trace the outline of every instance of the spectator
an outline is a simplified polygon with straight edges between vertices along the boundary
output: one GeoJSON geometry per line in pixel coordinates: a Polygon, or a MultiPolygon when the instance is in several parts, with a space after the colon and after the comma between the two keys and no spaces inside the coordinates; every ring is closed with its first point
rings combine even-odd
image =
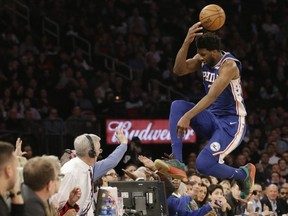
{"type": "Polygon", "coordinates": [[[231,208],[227,210],[227,216],[229,216],[242,215],[244,212],[243,205],[242,201],[240,197],[240,192],[239,187],[236,182],[232,182],[231,185],[231,192],[228,193],[225,198],[226,198],[227,202],[230,206],[231,208]]]}
{"type": "Polygon", "coordinates": [[[114,169],[109,170],[106,174],[105,174],[101,177],[102,185],[100,186],[107,187],[109,186],[109,182],[114,181],[118,181],[118,175],[114,169]]]}
{"type": "Polygon", "coordinates": [[[175,189],[173,193],[168,197],[167,202],[169,212],[169,216],[184,215],[189,216],[204,215],[211,211],[213,207],[217,207],[212,203],[203,205],[202,207],[196,210],[190,210],[186,208],[192,200],[192,197],[188,195],[182,196],[178,192],[179,187],[181,180],[172,178],[171,181],[175,189]]]}
{"type": "Polygon", "coordinates": [[[228,204],[226,199],[224,196],[223,189],[221,185],[217,184],[218,185],[212,184],[208,187],[209,201],[210,199],[211,203],[214,203],[219,206],[217,207],[219,208],[214,208],[214,213],[215,211],[216,215],[226,215],[226,211],[229,210],[231,210],[231,206],[228,204]]]}
{"type": "Polygon", "coordinates": [[[263,152],[261,155],[259,163],[256,164],[256,174],[255,178],[256,182],[258,182],[265,183],[266,181],[269,177],[271,173],[272,165],[268,163],[269,161],[269,154],[267,152],[263,152]]]}
{"type": "Polygon", "coordinates": [[[264,208],[264,205],[268,206],[270,212],[271,212],[278,215],[286,214],[288,210],[288,206],[287,204],[282,198],[278,198],[278,187],[274,184],[272,183],[267,186],[265,190],[265,196],[261,199],[262,209],[264,208]]]}
{"type": "Polygon", "coordinates": [[[287,204],[288,194],[288,190],[285,188],[281,187],[279,190],[279,197],[285,200],[287,204]]]}
{"type": "Polygon", "coordinates": [[[225,179],[225,180],[220,181],[219,185],[220,184],[222,186],[224,195],[225,197],[231,190],[231,185],[230,181],[225,179]]]}
{"type": "Polygon", "coordinates": [[[288,168],[287,161],[285,159],[281,158],[281,160],[280,158],[278,162],[279,168],[279,172],[281,176],[285,181],[286,183],[288,180],[288,168]]]}
{"type": "Polygon", "coordinates": [[[124,166],[124,171],[125,169],[124,175],[120,178],[124,181],[129,181],[131,178],[127,175],[127,171],[128,173],[132,173],[136,171],[138,167],[134,164],[128,164],[125,168],[124,166]]]}
{"type": "Polygon", "coordinates": [[[274,164],[278,164],[278,162],[280,158],[279,156],[278,158],[276,151],[277,153],[277,143],[273,141],[269,143],[268,144],[266,148],[266,152],[268,153],[269,157],[269,164],[273,165],[274,164]]]}
{"type": "Polygon", "coordinates": [[[132,137],[129,147],[122,160],[120,166],[123,168],[129,164],[133,164],[137,166],[137,167],[141,165],[140,161],[138,160],[138,156],[141,155],[147,156],[148,157],[150,156],[148,152],[145,152],[142,146],[142,143],[139,137],[132,137]]]}
{"type": "Polygon", "coordinates": [[[24,98],[20,104],[20,113],[22,117],[24,116],[24,112],[29,110],[31,111],[32,119],[35,120],[40,120],[41,118],[40,114],[36,108],[34,107],[32,107],[31,103],[31,99],[27,98],[24,98]]]}
{"type": "MultiPolygon", "coordinates": [[[[61,178],[63,178],[63,174],[60,173],[60,164],[57,158],[54,155],[54,158],[49,156],[43,156],[41,157],[35,157],[29,160],[24,167],[23,174],[24,179],[24,183],[21,189],[25,203],[25,215],[28,216],[36,215],[39,216],[45,216],[47,215],[56,216],[60,215],[57,209],[52,203],[50,203],[49,199],[53,194],[57,193],[60,183],[61,178]]],[[[66,209],[61,210],[61,215],[76,215],[76,210],[80,210],[76,203],[80,197],[81,191],[75,187],[72,191],[66,204],[66,206],[70,206],[70,209],[66,207],[66,209]]]]}
{"type": "Polygon", "coordinates": [[[15,153],[14,152],[14,148],[12,144],[0,141],[0,183],[1,181],[0,187],[1,191],[0,198],[0,216],[20,216],[24,215],[23,209],[24,211],[23,199],[20,190],[20,186],[18,178],[19,178],[17,169],[18,161],[15,153]],[[10,193],[11,201],[11,208],[10,211],[7,202],[7,194],[10,193]]]}
{"type": "Polygon", "coordinates": [[[26,143],[23,147],[23,151],[25,152],[24,156],[27,160],[31,159],[34,155],[33,154],[33,150],[31,145],[27,144],[26,143]]]}
{"type": "MultiPolygon", "coordinates": [[[[93,211],[94,211],[93,199],[94,189],[94,181],[104,174],[114,166],[116,166],[114,161],[118,159],[113,157],[109,159],[103,160],[101,163],[96,162],[99,155],[102,151],[100,143],[100,137],[93,134],[84,134],[77,137],[74,142],[74,146],[76,153],[77,157],[72,159],[64,164],[60,171],[65,175],[63,180],[58,193],[52,198],[54,202],[58,204],[61,209],[68,198],[69,194],[68,193],[73,187],[78,186],[81,190],[82,196],[78,202],[80,208],[79,215],[85,215],[90,216],[94,215],[93,211]],[[113,158],[114,162],[110,160],[113,158]]],[[[118,127],[115,134],[119,142],[123,145],[127,145],[127,139],[118,127]]]]}
{"type": "Polygon", "coordinates": [[[260,200],[262,197],[263,192],[262,190],[262,186],[259,184],[255,184],[254,186],[252,195],[250,199],[247,204],[246,211],[245,213],[247,214],[256,213],[265,215],[265,213],[267,213],[267,210],[269,215],[269,211],[268,207],[265,207],[264,205],[264,209],[262,209],[262,205],[260,201],[260,200]],[[263,212],[264,210],[265,212],[263,212]]]}
{"type": "MultiPolygon", "coordinates": [[[[204,184],[202,183],[198,194],[197,195],[197,203],[200,208],[205,204],[207,203],[209,193],[208,195],[208,187],[204,184]]],[[[188,190],[188,187],[187,188],[188,190]]]]}

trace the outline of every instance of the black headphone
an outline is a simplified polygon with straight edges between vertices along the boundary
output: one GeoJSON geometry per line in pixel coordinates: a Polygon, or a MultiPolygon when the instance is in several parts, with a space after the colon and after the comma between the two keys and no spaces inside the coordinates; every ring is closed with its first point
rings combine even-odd
{"type": "Polygon", "coordinates": [[[88,153],[89,157],[91,158],[95,158],[96,156],[97,155],[95,150],[94,149],[94,144],[92,138],[90,137],[91,136],[87,134],[85,135],[86,137],[89,141],[91,148],[88,153]]]}

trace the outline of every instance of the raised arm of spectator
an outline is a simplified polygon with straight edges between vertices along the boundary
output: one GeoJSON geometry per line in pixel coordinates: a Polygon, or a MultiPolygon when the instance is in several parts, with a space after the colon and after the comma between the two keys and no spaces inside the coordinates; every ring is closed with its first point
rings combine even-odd
{"type": "Polygon", "coordinates": [[[145,156],[139,155],[141,156],[138,156],[139,161],[144,164],[144,166],[151,170],[155,175],[159,175],[158,176],[162,182],[164,182],[165,189],[167,198],[172,194],[174,190],[174,186],[173,185],[166,176],[158,172],[156,166],[155,166],[153,161],[147,157],[145,156]]]}
{"type": "Polygon", "coordinates": [[[124,134],[123,130],[117,127],[116,130],[115,135],[117,139],[120,144],[108,157],[102,160],[96,162],[93,168],[93,181],[95,181],[105,174],[106,172],[115,167],[116,167],[124,155],[127,150],[128,139],[127,138],[124,134]]]}
{"type": "Polygon", "coordinates": [[[65,205],[59,210],[59,215],[61,216],[65,216],[76,215],[80,208],[79,207],[76,202],[80,199],[81,195],[81,189],[78,187],[74,187],[76,188],[73,188],[69,195],[69,198],[65,205]]]}
{"type": "Polygon", "coordinates": [[[20,157],[28,153],[26,152],[22,152],[22,141],[20,137],[18,137],[16,141],[15,150],[15,152],[16,156],[20,156],[20,157]]]}

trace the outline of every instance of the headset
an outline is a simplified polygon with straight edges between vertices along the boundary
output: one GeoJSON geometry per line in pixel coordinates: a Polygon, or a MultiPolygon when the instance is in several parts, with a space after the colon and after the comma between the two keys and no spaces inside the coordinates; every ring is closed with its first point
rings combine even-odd
{"type": "Polygon", "coordinates": [[[85,135],[88,140],[90,144],[91,148],[88,153],[89,157],[91,158],[95,158],[96,156],[97,155],[95,150],[94,149],[94,144],[92,139],[90,135],[87,134],[85,135]]]}

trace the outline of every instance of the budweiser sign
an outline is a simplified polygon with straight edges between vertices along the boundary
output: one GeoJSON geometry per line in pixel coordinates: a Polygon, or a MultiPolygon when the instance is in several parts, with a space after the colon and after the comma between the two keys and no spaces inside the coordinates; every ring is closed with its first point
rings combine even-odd
{"type": "MultiPolygon", "coordinates": [[[[154,119],[146,119],[142,120],[138,119],[137,120],[115,119],[107,119],[106,122],[106,144],[118,144],[115,135],[115,128],[117,127],[122,128],[124,132],[126,137],[130,140],[135,136],[139,137],[143,144],[171,144],[171,138],[169,130],[169,120],[163,119],[164,120],[154,119]]],[[[196,135],[193,129],[189,129],[187,133],[183,139],[183,143],[196,143],[196,135]]]]}

